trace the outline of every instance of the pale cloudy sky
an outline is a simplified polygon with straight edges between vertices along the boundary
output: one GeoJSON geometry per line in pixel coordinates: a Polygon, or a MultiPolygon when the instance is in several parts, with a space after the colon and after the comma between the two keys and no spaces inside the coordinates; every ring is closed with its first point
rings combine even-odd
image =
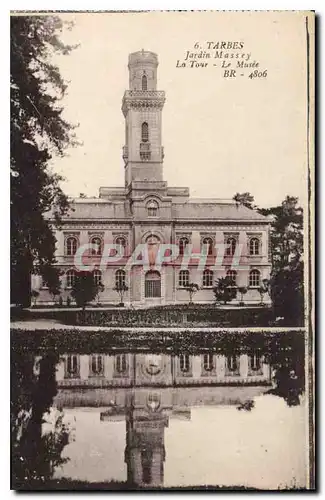
{"type": "Polygon", "coordinates": [[[83,13],[62,15],[65,19],[75,21],[72,31],[62,33],[63,42],[81,44],[72,54],[55,58],[64,78],[70,81],[67,95],[64,99],[65,117],[72,122],[81,124],[76,133],[84,145],[69,150],[66,158],[54,160],[54,168],[66,178],[63,188],[67,194],[77,196],[81,192],[97,197],[99,186],[124,186],[124,164],[122,158],[122,147],[124,143],[124,118],[121,111],[121,102],[124,91],[128,88],[128,54],[143,48],[157,53],[159,58],[158,77],[158,90],[166,90],[166,101],[163,113],[164,176],[170,185],[189,186],[192,197],[232,198],[235,192],[251,191],[258,205],[267,206],[280,203],[287,194],[297,196],[304,202],[306,194],[307,146],[307,82],[305,14],[292,12],[202,12],[188,13],[153,12],[149,13],[83,13]],[[248,79],[249,72],[245,69],[245,76],[230,80],[223,78],[223,70],[210,64],[205,68],[176,68],[177,60],[183,60],[187,51],[192,51],[196,42],[206,48],[208,41],[244,41],[243,52],[251,54],[250,61],[259,61],[261,71],[267,69],[267,78],[248,79]]]}

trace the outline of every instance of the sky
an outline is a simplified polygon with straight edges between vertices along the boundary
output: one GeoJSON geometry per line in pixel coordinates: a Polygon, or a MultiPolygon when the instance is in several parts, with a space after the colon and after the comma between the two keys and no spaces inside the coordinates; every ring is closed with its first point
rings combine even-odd
{"type": "Polygon", "coordinates": [[[67,94],[62,102],[65,118],[79,126],[75,132],[82,145],[68,150],[65,158],[54,158],[53,168],[66,178],[62,186],[67,195],[78,196],[80,192],[90,196],[98,196],[99,186],[124,186],[124,165],[122,157],[122,148],[124,144],[124,119],[121,109],[122,96],[128,87],[128,53],[143,49],[157,53],[159,61],[157,89],[166,91],[166,101],[163,112],[164,178],[170,186],[189,186],[192,198],[232,198],[236,192],[251,192],[258,206],[265,207],[279,204],[288,195],[297,196],[304,206],[307,189],[307,80],[305,15],[300,12],[210,12],[91,13],[63,14],[65,20],[75,22],[72,30],[63,32],[61,37],[64,42],[79,45],[69,56],[56,56],[54,62],[59,66],[62,76],[69,82],[67,94]],[[205,51],[213,55],[215,51],[207,49],[211,41],[242,42],[244,46],[240,53],[250,54],[249,62],[258,61],[260,71],[267,70],[267,76],[251,79],[247,76],[255,69],[245,69],[242,77],[224,78],[220,60],[216,68],[212,63],[203,68],[177,67],[177,61],[183,61],[187,52],[195,52],[194,46],[197,42],[205,51]]]}

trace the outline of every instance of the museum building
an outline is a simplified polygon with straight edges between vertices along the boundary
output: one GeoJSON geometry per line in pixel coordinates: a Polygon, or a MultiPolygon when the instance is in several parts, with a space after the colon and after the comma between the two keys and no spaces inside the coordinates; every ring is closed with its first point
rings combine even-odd
{"type": "MultiPolygon", "coordinates": [[[[94,280],[104,287],[97,300],[103,305],[120,303],[120,297],[114,288],[124,283],[128,288],[124,297],[125,304],[142,307],[149,305],[184,303],[189,302],[188,283],[195,283],[200,287],[194,298],[196,303],[214,303],[213,286],[218,278],[228,276],[235,287],[247,287],[244,304],[260,303],[259,287],[270,277],[271,261],[269,239],[270,220],[255,211],[231,200],[191,198],[188,187],[170,187],[163,177],[164,149],[162,143],[162,114],[165,101],[165,92],[157,89],[157,75],[158,59],[155,53],[142,50],[129,55],[129,89],[125,91],[122,101],[122,111],[125,118],[125,143],[122,154],[124,162],[125,187],[100,187],[98,198],[80,198],[72,200],[68,214],[64,216],[61,228],[54,230],[57,242],[56,255],[57,265],[62,271],[61,297],[66,304],[77,271],[76,256],[80,248],[88,247],[87,254],[83,253],[83,266],[93,272],[94,280]],[[179,255],[157,267],[152,259],[163,245],[176,245],[179,250],[179,255]],[[136,259],[131,259],[139,245],[148,248],[149,266],[139,265],[136,259]],[[102,258],[106,244],[114,244],[121,250],[117,252],[119,258],[102,258]],[[220,248],[225,248],[221,257],[220,248]]],[[[39,291],[38,303],[53,303],[53,298],[40,276],[32,276],[32,289],[39,291]]],[[[263,302],[270,303],[270,297],[266,295],[263,302]]],[[[239,303],[240,293],[232,303],[239,303]]]]}

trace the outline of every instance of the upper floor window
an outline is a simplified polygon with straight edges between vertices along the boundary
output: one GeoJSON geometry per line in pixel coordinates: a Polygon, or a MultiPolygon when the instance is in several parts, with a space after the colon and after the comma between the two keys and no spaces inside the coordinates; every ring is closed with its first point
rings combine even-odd
{"type": "Polygon", "coordinates": [[[212,287],[213,285],[213,271],[208,269],[205,269],[203,273],[203,287],[212,287]]]}
{"type": "Polygon", "coordinates": [[[185,373],[189,372],[190,370],[190,362],[189,355],[187,354],[183,354],[179,356],[179,362],[180,370],[185,373]]]}
{"type": "Polygon", "coordinates": [[[76,237],[68,237],[65,242],[65,254],[68,255],[75,255],[78,245],[78,241],[76,237]]]}
{"type": "Polygon", "coordinates": [[[154,200],[150,200],[147,205],[147,210],[148,216],[153,217],[157,216],[158,214],[158,207],[159,209],[158,203],[154,200]]]}
{"type": "Polygon", "coordinates": [[[124,256],[125,252],[126,244],[126,239],[123,237],[118,237],[117,239],[116,237],[115,243],[120,249],[120,254],[124,256]]]}
{"type": "Polygon", "coordinates": [[[229,256],[233,256],[235,253],[237,243],[235,238],[231,237],[226,240],[226,255],[229,256]]]}
{"type": "Polygon", "coordinates": [[[203,359],[203,367],[205,371],[212,371],[214,367],[213,358],[213,354],[204,354],[203,359]]]}
{"type": "Polygon", "coordinates": [[[80,376],[80,372],[79,355],[73,354],[69,355],[65,358],[65,377],[70,378],[76,378],[80,376]]]}
{"type": "Polygon", "coordinates": [[[115,276],[115,286],[116,288],[120,288],[126,285],[126,273],[124,270],[120,269],[116,271],[115,276]]]}
{"type": "Polygon", "coordinates": [[[259,255],[260,251],[260,243],[259,239],[254,237],[255,238],[251,238],[249,242],[249,251],[250,255],[259,255]]]}
{"type": "Polygon", "coordinates": [[[101,255],[102,253],[102,241],[100,237],[92,237],[90,242],[91,244],[91,251],[92,255],[101,255]]]}
{"type": "Polygon", "coordinates": [[[102,272],[100,270],[96,269],[93,272],[93,277],[95,285],[98,285],[96,286],[102,285],[102,272]]]}
{"type": "Polygon", "coordinates": [[[149,141],[149,127],[147,122],[143,122],[141,128],[141,141],[144,143],[149,141]]]}
{"type": "Polygon", "coordinates": [[[72,270],[68,270],[66,274],[66,287],[68,288],[72,288],[74,285],[76,277],[76,273],[75,270],[71,269],[72,270]]]}
{"type": "Polygon", "coordinates": [[[91,375],[102,375],[104,374],[104,370],[103,355],[91,355],[90,358],[90,369],[91,375]]]}
{"type": "Polygon", "coordinates": [[[208,255],[212,255],[213,253],[213,242],[212,238],[208,237],[206,239],[205,237],[202,241],[204,252],[208,255]]]}
{"type": "Polygon", "coordinates": [[[228,270],[226,274],[227,277],[229,281],[230,286],[236,286],[237,276],[237,272],[234,270],[228,270]]]}
{"type": "Polygon", "coordinates": [[[148,76],[144,75],[142,77],[142,90],[146,91],[147,89],[147,77],[148,76]]]}
{"type": "Polygon", "coordinates": [[[180,255],[184,255],[186,248],[189,244],[189,242],[188,238],[184,237],[181,237],[179,240],[179,253],[180,255]]]}
{"type": "Polygon", "coordinates": [[[249,286],[252,287],[259,287],[260,285],[260,271],[258,270],[251,270],[249,274],[249,286]]]}
{"type": "Polygon", "coordinates": [[[185,287],[189,285],[189,276],[190,278],[189,271],[187,270],[181,270],[179,273],[179,286],[181,287],[185,287]]]}

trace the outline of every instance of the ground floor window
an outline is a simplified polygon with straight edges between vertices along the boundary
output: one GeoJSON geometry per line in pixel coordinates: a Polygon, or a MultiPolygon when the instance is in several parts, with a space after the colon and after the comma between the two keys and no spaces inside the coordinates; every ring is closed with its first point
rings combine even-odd
{"type": "Polygon", "coordinates": [[[184,373],[188,373],[190,370],[190,361],[189,356],[188,354],[184,354],[179,356],[179,361],[180,371],[184,373]]]}
{"type": "Polygon", "coordinates": [[[145,297],[148,298],[157,298],[161,297],[161,277],[159,272],[155,271],[150,271],[146,273],[145,280],[145,297]]]}
{"type": "Polygon", "coordinates": [[[212,371],[214,367],[213,358],[213,354],[204,354],[203,359],[203,367],[205,371],[212,371]]]}
{"type": "Polygon", "coordinates": [[[91,355],[90,360],[90,366],[91,374],[99,376],[104,374],[104,369],[103,356],[101,355],[91,355]]]}
{"type": "Polygon", "coordinates": [[[65,362],[65,377],[68,378],[75,378],[79,377],[80,373],[79,368],[79,356],[74,354],[67,356],[65,362]]]}

